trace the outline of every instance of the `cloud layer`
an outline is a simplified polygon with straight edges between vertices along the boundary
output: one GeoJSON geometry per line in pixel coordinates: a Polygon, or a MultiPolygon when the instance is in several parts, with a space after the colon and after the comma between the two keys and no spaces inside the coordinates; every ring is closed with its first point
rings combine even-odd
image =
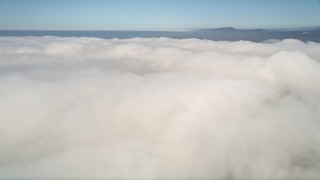
{"type": "Polygon", "coordinates": [[[164,38],[146,39],[141,38],[129,39],[65,38],[53,37],[0,37],[0,177],[78,177],[201,178],[265,178],[320,177],[320,43],[305,43],[295,40],[273,41],[258,43],[244,41],[234,42],[219,42],[193,39],[177,40],[164,38]]]}

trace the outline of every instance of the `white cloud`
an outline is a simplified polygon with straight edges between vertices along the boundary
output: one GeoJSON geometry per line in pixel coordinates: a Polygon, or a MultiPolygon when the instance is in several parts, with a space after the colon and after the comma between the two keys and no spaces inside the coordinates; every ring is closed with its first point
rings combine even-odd
{"type": "Polygon", "coordinates": [[[137,38],[133,39],[117,39],[107,40],[91,38],[25,37],[0,37],[0,177],[90,177],[201,178],[249,178],[320,177],[320,43],[305,43],[295,40],[273,41],[262,43],[256,43],[244,41],[234,42],[219,42],[193,39],[177,40],[164,38],[150,39],[137,38]]]}

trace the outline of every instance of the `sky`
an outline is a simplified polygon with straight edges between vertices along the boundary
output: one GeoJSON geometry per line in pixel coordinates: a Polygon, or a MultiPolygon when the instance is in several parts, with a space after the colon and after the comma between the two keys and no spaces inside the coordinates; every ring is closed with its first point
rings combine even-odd
{"type": "Polygon", "coordinates": [[[301,27],[320,26],[320,0],[0,0],[0,29],[5,30],[108,30],[170,30],[226,27],[247,28],[292,28],[301,27]]]}

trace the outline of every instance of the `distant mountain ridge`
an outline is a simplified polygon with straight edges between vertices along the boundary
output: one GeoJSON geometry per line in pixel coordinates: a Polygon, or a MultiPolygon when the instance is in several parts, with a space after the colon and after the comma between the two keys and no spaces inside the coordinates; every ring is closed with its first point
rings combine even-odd
{"type": "Polygon", "coordinates": [[[233,27],[221,27],[221,28],[207,29],[208,30],[212,30],[225,31],[234,31],[239,30],[233,27]]]}
{"type": "Polygon", "coordinates": [[[260,28],[254,29],[239,29],[232,27],[227,27],[215,28],[199,29],[201,31],[252,31],[250,32],[259,31],[261,32],[266,31],[320,31],[320,26],[315,26],[313,27],[296,28],[286,29],[264,29],[260,28]]]}

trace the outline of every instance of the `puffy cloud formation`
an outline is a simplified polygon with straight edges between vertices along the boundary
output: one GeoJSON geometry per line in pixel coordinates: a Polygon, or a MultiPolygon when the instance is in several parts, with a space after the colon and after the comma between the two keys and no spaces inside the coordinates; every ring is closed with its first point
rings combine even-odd
{"type": "Polygon", "coordinates": [[[295,40],[273,41],[257,43],[243,41],[235,42],[219,42],[193,39],[177,40],[165,38],[153,38],[115,39],[40,37],[0,37],[0,177],[82,177],[103,178],[107,177],[136,178],[227,178],[309,178],[320,177],[320,43],[305,43],[295,40]]]}

